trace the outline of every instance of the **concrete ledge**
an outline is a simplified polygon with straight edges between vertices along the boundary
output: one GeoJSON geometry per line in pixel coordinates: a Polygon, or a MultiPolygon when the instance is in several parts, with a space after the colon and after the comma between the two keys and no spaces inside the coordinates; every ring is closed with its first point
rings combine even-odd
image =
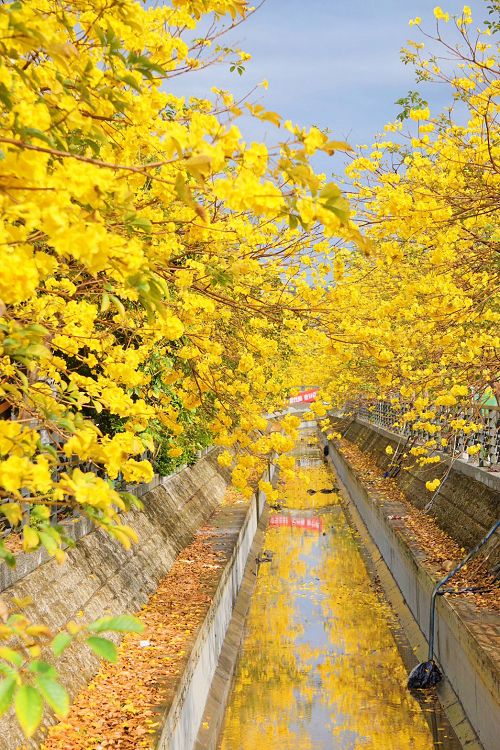
{"type": "MultiPolygon", "coordinates": [[[[500,724],[500,674],[497,658],[482,646],[464,614],[464,604],[439,597],[436,614],[436,656],[445,674],[461,703],[485,750],[495,750],[498,746],[498,728],[500,724]]],[[[401,504],[389,501],[379,494],[367,489],[348,462],[334,444],[330,443],[330,459],[381,555],[395,580],[407,605],[424,636],[428,639],[430,600],[435,581],[423,565],[425,554],[410,544],[398,529],[402,522],[388,520],[387,515],[404,515],[405,509],[401,504]]],[[[495,616],[485,626],[498,629],[499,618],[495,616]]],[[[485,612],[482,620],[488,620],[490,613],[485,612]]]]}
{"type": "MultiPolygon", "coordinates": [[[[227,630],[231,621],[235,604],[241,585],[249,553],[266,500],[264,493],[258,491],[251,500],[238,532],[233,539],[233,551],[221,575],[220,581],[207,614],[199,632],[173,699],[158,731],[154,747],[158,750],[190,750],[194,747],[213,679],[216,671],[227,630]]],[[[272,482],[273,474],[272,470],[265,473],[265,478],[272,482]]],[[[221,529],[227,533],[223,520],[219,522],[221,529]]]]}
{"type": "Polygon", "coordinates": [[[240,649],[244,637],[246,619],[257,581],[258,569],[255,559],[261,550],[269,516],[268,510],[264,507],[248,557],[240,590],[234,608],[232,616],[221,651],[216,671],[210,689],[195,745],[193,750],[217,750],[223,727],[227,705],[229,700],[235,671],[240,655],[240,649]]]}

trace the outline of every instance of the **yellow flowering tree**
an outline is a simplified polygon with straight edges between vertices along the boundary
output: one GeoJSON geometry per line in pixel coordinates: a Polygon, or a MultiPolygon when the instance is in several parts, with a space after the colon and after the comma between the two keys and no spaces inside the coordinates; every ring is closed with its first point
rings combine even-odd
{"type": "MultiPolygon", "coordinates": [[[[154,471],[145,451],[150,451],[160,467],[192,457],[192,443],[213,441],[225,447],[220,462],[231,466],[234,485],[250,495],[249,480],[262,458],[290,450],[299,420],[285,416],[278,431],[268,431],[264,414],[281,408],[289,385],[283,365],[296,355],[308,327],[314,332],[324,303],[333,237],[364,244],[338,187],[313,171],[308,160],[319,150],[329,154],[350,148],[314,128],[303,130],[257,103],[237,103],[229,92],[214,89],[203,99],[172,95],[169,80],[220,62],[241,73],[248,54],[224,46],[220,37],[250,13],[245,0],[174,0],[145,7],[137,0],[36,0],[4,3],[0,8],[0,217],[2,274],[0,280],[0,513],[14,531],[19,530],[25,553],[43,547],[58,560],[64,559],[64,526],[54,522],[53,508],[78,510],[126,546],[138,540],[133,529],[123,523],[119,514],[139,502],[115,481],[148,482],[154,471]],[[283,136],[275,147],[245,142],[235,122],[243,114],[271,123],[283,136]]],[[[67,712],[68,698],[42,654],[47,648],[57,657],[74,637],[83,637],[100,656],[114,658],[113,647],[98,633],[139,628],[135,620],[100,621],[84,630],[73,624],[55,636],[20,613],[6,614],[0,635],[10,644],[1,653],[0,713],[13,702],[24,731],[31,736],[41,721],[44,701],[61,716],[67,712]]],[[[0,555],[8,565],[16,562],[8,544],[0,539],[0,555]]],[[[284,472],[293,471],[290,457],[279,458],[284,472]]]]}
{"type": "MultiPolygon", "coordinates": [[[[10,3],[0,8],[1,37],[0,96],[2,106],[1,153],[2,278],[0,331],[3,419],[0,423],[0,509],[12,525],[21,521],[23,495],[36,507],[37,527],[25,525],[24,550],[43,546],[60,557],[61,531],[50,522],[51,505],[75,506],[128,546],[135,533],[120,523],[119,513],[135,501],[112,486],[119,473],[126,482],[149,481],[153,472],[144,450],[156,451],[160,434],[163,453],[174,459],[183,454],[186,412],[223,445],[249,448],[254,430],[266,428],[261,414],[281,403],[286,386],[279,372],[280,359],[289,355],[288,337],[308,326],[320,299],[306,281],[312,246],[324,260],[330,255],[330,237],[360,238],[338,188],[310,169],[309,157],[319,149],[331,153],[347,144],[334,142],[314,127],[308,132],[287,122],[282,126],[288,138],[273,150],[260,143],[245,143],[234,121],[243,111],[228,92],[216,90],[212,99],[187,99],[169,94],[168,79],[222,60],[238,67],[247,55],[220,46],[217,19],[230,16],[230,26],[238,23],[248,10],[241,0],[165,3],[146,8],[134,0],[10,3]],[[209,15],[216,21],[208,35],[197,36],[198,24],[209,15]]],[[[249,455],[236,467],[235,482],[247,491],[247,474],[257,458],[249,455]]],[[[280,125],[281,117],[257,104],[248,104],[249,115],[280,125]]],[[[264,455],[277,447],[271,440],[258,445],[264,455]]]]}
{"type": "MultiPolygon", "coordinates": [[[[450,107],[433,117],[426,102],[416,91],[400,101],[402,113],[372,145],[372,151],[355,153],[346,171],[356,190],[353,200],[358,222],[372,244],[368,257],[345,248],[339,251],[335,285],[330,294],[332,311],[330,348],[313,362],[317,380],[323,371],[328,395],[338,406],[348,401],[370,404],[379,399],[391,399],[398,427],[410,422],[415,430],[426,430],[431,436],[420,460],[425,463],[428,449],[439,448],[460,433],[471,434],[481,423],[481,397],[490,391],[499,394],[499,280],[500,133],[498,119],[498,96],[500,89],[496,51],[493,41],[496,24],[491,19],[478,29],[472,22],[470,7],[466,6],[456,17],[438,7],[434,10],[436,32],[428,32],[419,17],[409,23],[422,31],[420,40],[408,42],[402,60],[415,66],[418,80],[444,83],[450,94],[450,107]]],[[[481,449],[477,444],[468,449],[472,455],[481,449]]]]}
{"type": "MultiPolygon", "coordinates": [[[[299,421],[288,415],[272,431],[264,414],[280,411],[292,385],[320,384],[323,397],[334,404],[391,398],[404,420],[432,432],[436,409],[470,403],[470,388],[498,387],[498,187],[499,183],[498,74],[490,21],[475,35],[468,5],[457,18],[436,7],[437,34],[422,33],[432,48],[425,58],[423,41],[410,42],[403,59],[416,66],[419,80],[440,80],[448,86],[458,107],[433,118],[425,101],[414,93],[402,101],[402,114],[368,152],[353,153],[347,172],[354,194],[352,215],[338,185],[312,170],[310,157],[350,149],[316,128],[305,130],[255,102],[236,102],[230,92],[214,88],[204,99],[171,94],[169,80],[219,62],[241,73],[249,55],[224,45],[221,35],[251,12],[244,0],[173,0],[146,7],[137,0],[37,0],[5,3],[0,7],[0,218],[2,269],[0,284],[0,512],[13,529],[21,530],[24,551],[43,548],[62,560],[65,529],[53,521],[53,508],[77,508],[127,547],[138,538],[119,515],[138,501],[115,481],[148,482],[154,471],[147,450],[160,468],[192,457],[192,447],[214,442],[222,447],[221,463],[231,467],[234,485],[251,495],[249,482],[263,460],[275,454],[285,477],[295,472],[290,455],[299,421]],[[244,115],[268,122],[276,131],[276,146],[245,141],[236,122],[244,115]],[[439,59],[447,25],[452,23],[464,46],[456,48],[456,69],[439,59]]],[[[33,667],[49,637],[20,614],[6,615],[1,637],[15,641],[4,654],[6,682],[0,683],[0,711],[14,702],[27,735],[39,725],[44,700],[63,716],[68,700],[42,678],[33,667]]],[[[136,625],[105,621],[84,632],[90,646],[110,656],[97,633],[136,625]]],[[[55,656],[68,638],[81,637],[79,629],[61,633],[51,641],[55,656]]],[[[448,430],[473,430],[469,420],[449,419],[448,430]]],[[[0,540],[0,556],[13,564],[12,551],[0,540]]],[[[324,421],[327,406],[320,399],[312,409],[324,421]]]]}

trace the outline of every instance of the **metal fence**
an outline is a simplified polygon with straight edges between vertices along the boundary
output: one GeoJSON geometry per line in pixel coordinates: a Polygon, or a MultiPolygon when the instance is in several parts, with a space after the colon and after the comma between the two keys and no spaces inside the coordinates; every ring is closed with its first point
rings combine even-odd
{"type": "MultiPolygon", "coordinates": [[[[414,429],[416,420],[405,421],[401,419],[404,410],[396,410],[390,401],[379,401],[370,406],[364,405],[356,410],[358,416],[368,422],[379,426],[404,438],[414,436],[420,445],[434,439],[437,443],[436,449],[455,457],[460,457],[487,469],[500,463],[500,407],[473,405],[466,409],[440,407],[433,410],[433,417],[425,419],[438,429],[432,433],[422,429],[414,429]],[[454,420],[464,420],[467,425],[473,423],[478,426],[477,430],[452,430],[449,422],[454,420]],[[480,452],[473,456],[467,455],[467,447],[480,444],[480,452]],[[441,439],[447,440],[447,445],[442,445],[441,439]]],[[[411,405],[407,404],[407,410],[411,410],[411,405]]]]}

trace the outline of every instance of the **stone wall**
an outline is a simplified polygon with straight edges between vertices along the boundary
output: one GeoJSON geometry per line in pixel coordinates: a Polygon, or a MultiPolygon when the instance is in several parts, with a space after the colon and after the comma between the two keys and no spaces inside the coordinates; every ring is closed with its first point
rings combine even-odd
{"type": "MultiPolygon", "coordinates": [[[[500,516],[500,476],[466,463],[460,460],[455,460],[449,474],[434,502],[431,513],[436,519],[440,527],[445,531],[466,550],[472,548],[486,533],[500,516]]],[[[391,462],[391,457],[385,452],[388,444],[395,450],[402,439],[403,448],[405,440],[382,428],[358,419],[347,428],[345,438],[356,444],[362,451],[371,455],[380,468],[387,469],[391,462]]],[[[441,453],[442,462],[422,467],[414,466],[408,470],[402,469],[396,477],[396,481],[407,497],[416,507],[422,509],[431,498],[431,494],[425,487],[426,482],[435,478],[442,478],[449,465],[450,459],[441,453]]],[[[500,551],[493,549],[490,559],[492,567],[500,562],[500,551]]]]}
{"type": "MultiPolygon", "coordinates": [[[[124,515],[124,521],[136,530],[140,542],[128,551],[101,531],[84,525],[83,535],[68,552],[66,561],[61,566],[43,554],[38,559],[20,554],[18,565],[13,571],[2,569],[2,598],[8,603],[17,598],[29,597],[33,603],[26,611],[29,617],[56,630],[70,620],[90,621],[102,615],[137,611],[156,588],[160,579],[166,575],[177,555],[192,539],[197,529],[207,520],[222,501],[228,481],[228,474],[217,464],[217,451],[213,450],[192,467],[168,477],[159,479],[155,487],[143,495],[144,509],[124,515]]],[[[86,647],[71,646],[59,662],[62,680],[72,696],[88,683],[97,670],[98,661],[86,647]]],[[[11,715],[5,715],[0,721],[0,749],[11,750],[24,745],[21,733],[11,715]]],[[[26,747],[38,747],[42,731],[26,747]]]]}

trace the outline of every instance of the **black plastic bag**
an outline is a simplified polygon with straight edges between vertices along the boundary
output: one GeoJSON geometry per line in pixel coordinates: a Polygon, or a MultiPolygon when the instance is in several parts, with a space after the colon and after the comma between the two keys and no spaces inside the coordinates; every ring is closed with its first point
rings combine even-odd
{"type": "Polygon", "coordinates": [[[433,687],[439,683],[442,678],[442,674],[434,660],[430,660],[418,664],[411,672],[409,676],[407,685],[409,689],[428,689],[433,687]]]}

